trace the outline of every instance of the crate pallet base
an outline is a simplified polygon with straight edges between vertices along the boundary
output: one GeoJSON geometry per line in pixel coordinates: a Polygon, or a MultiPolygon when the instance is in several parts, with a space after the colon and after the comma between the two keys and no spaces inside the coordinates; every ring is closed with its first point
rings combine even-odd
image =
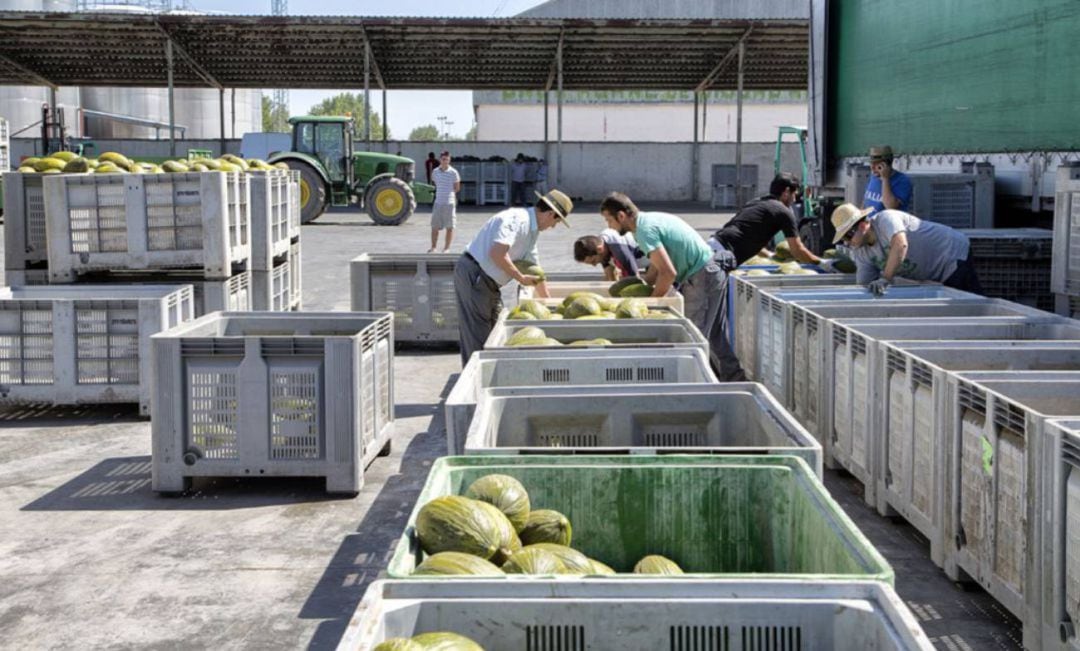
{"type": "Polygon", "coordinates": [[[85,283],[103,284],[166,285],[192,285],[194,289],[195,305],[195,316],[201,316],[216,311],[239,312],[252,310],[251,272],[246,271],[237,274],[226,280],[208,280],[190,274],[161,272],[157,273],[126,272],[90,275],[81,278],[81,282],[72,286],[80,286],[85,283]]]}

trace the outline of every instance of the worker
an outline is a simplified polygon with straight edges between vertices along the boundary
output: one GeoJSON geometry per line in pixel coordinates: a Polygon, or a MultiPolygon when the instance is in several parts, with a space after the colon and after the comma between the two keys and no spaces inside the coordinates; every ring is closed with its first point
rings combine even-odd
{"type": "Polygon", "coordinates": [[[573,203],[567,195],[554,188],[544,195],[536,194],[538,200],[532,208],[509,208],[494,215],[484,224],[455,265],[454,280],[460,327],[459,339],[462,363],[466,363],[473,352],[482,348],[496,322],[498,314],[502,308],[500,288],[514,279],[523,286],[537,286],[537,296],[548,297],[546,289],[538,276],[523,274],[513,263],[522,260],[539,265],[537,241],[540,232],[548,230],[560,222],[569,227],[568,218],[573,209],[573,203]]]}
{"type": "Polygon", "coordinates": [[[524,154],[518,153],[511,165],[511,205],[516,206],[522,206],[526,205],[526,195],[525,191],[527,171],[527,167],[524,154]]]}
{"type": "Polygon", "coordinates": [[[436,157],[434,152],[429,152],[428,157],[425,161],[425,167],[427,183],[432,185],[432,171],[440,164],[436,157]]]}
{"type": "Polygon", "coordinates": [[[574,242],[574,261],[594,266],[601,265],[606,280],[613,281],[619,278],[635,277],[648,266],[648,259],[638,246],[631,233],[620,235],[616,230],[609,228],[604,230],[598,235],[586,235],[574,242]]]}
{"type": "Polygon", "coordinates": [[[905,211],[909,210],[912,194],[912,185],[909,177],[904,173],[894,170],[892,166],[894,158],[893,151],[889,145],[870,147],[870,157],[871,177],[867,185],[864,195],[863,208],[873,208],[873,212],[892,209],[905,211]]]}
{"type": "Polygon", "coordinates": [[[724,306],[728,288],[727,274],[736,267],[735,257],[726,248],[714,252],[697,231],[677,216],[661,212],[641,212],[626,194],[616,192],[607,196],[601,204],[600,211],[608,225],[622,235],[632,233],[641,249],[649,258],[650,266],[643,279],[654,287],[653,297],[664,297],[676,284],[683,296],[685,314],[709,340],[711,364],[722,381],[739,381],[747,379],[724,333],[726,317],[724,306]]]}
{"type": "Polygon", "coordinates": [[[834,260],[820,258],[811,252],[803,243],[798,233],[797,221],[791,208],[798,196],[800,185],[799,180],[791,173],[781,173],[774,178],[770,185],[769,194],[750,202],[710,238],[709,244],[715,249],[721,247],[731,252],[739,265],[756,255],[771,256],[772,252],[768,248],[777,233],[782,233],[793,258],[802,263],[818,265],[828,271],[833,270],[834,260]]]}
{"type": "Polygon", "coordinates": [[[446,229],[444,252],[448,252],[451,246],[456,222],[456,197],[461,188],[460,176],[457,170],[450,165],[451,156],[449,151],[442,151],[440,155],[440,165],[431,171],[431,177],[435,190],[435,197],[432,209],[431,228],[431,247],[428,252],[432,253],[436,251],[440,230],[446,229]]]}
{"type": "Polygon", "coordinates": [[[861,209],[849,202],[836,207],[831,217],[836,233],[834,244],[843,242],[849,247],[856,266],[856,280],[876,295],[883,295],[897,276],[919,281],[931,281],[968,292],[981,293],[981,287],[975,270],[969,259],[970,242],[964,234],[945,225],[923,220],[900,210],[886,210],[875,213],[872,207],[861,209]]]}

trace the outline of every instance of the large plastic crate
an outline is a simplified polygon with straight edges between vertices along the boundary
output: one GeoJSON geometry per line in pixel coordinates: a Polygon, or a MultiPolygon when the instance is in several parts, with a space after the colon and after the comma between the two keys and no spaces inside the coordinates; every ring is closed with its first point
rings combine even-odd
{"type": "Polygon", "coordinates": [[[291,267],[290,272],[291,293],[290,296],[292,302],[290,309],[298,311],[302,309],[303,302],[302,289],[302,276],[301,245],[299,239],[291,243],[288,261],[291,267]]]}
{"type": "Polygon", "coordinates": [[[0,400],[7,402],[37,402],[61,404],[138,403],[141,414],[149,416],[151,409],[150,375],[150,336],[194,319],[194,301],[192,288],[187,286],[149,287],[125,285],[60,286],[0,288],[0,400]]]}
{"type": "MultiPolygon", "coordinates": [[[[636,299],[644,302],[650,309],[671,312],[681,316],[684,301],[682,296],[677,294],[673,296],[668,296],[656,298],[652,297],[645,297],[636,299]]],[[[551,309],[553,309],[562,305],[563,298],[538,298],[534,296],[530,296],[531,299],[539,302],[551,309]]],[[[603,296],[612,300],[619,301],[626,299],[609,297],[608,298],[606,292],[603,296]]],[[[508,313],[509,309],[504,310],[508,313]]]]}
{"type": "Polygon", "coordinates": [[[879,512],[887,516],[893,508],[930,540],[932,560],[941,567],[944,562],[944,545],[953,543],[944,538],[944,519],[948,444],[942,432],[948,373],[954,372],[989,371],[1050,371],[1080,369],[1080,342],[994,341],[974,341],[878,342],[882,362],[875,368],[872,380],[878,409],[868,437],[881,442],[877,496],[879,512]]]}
{"type": "Polygon", "coordinates": [[[1080,295],[1075,296],[1064,294],[1055,294],[1055,313],[1067,317],[1074,319],[1080,319],[1080,295]]]}
{"type": "Polygon", "coordinates": [[[395,325],[395,337],[398,342],[459,342],[459,323],[456,294],[454,284],[454,267],[460,255],[447,253],[417,254],[377,254],[365,253],[351,260],[351,309],[355,311],[387,311],[393,314],[395,325]]]}
{"type": "Polygon", "coordinates": [[[425,632],[452,631],[470,638],[487,650],[526,649],[533,651],[576,651],[607,649],[693,651],[751,651],[791,649],[882,651],[930,651],[934,648],[908,609],[890,586],[868,581],[806,583],[797,581],[732,581],[686,582],[656,579],[627,584],[617,580],[596,579],[552,584],[520,583],[508,587],[503,581],[476,581],[465,584],[430,581],[378,581],[369,586],[338,647],[339,651],[367,650],[392,637],[409,637],[425,632]]]}
{"type": "MultiPolygon", "coordinates": [[[[624,581],[642,580],[631,572],[635,563],[647,554],[660,554],[677,562],[689,578],[826,579],[870,579],[893,583],[892,569],[837,505],[803,459],[787,456],[603,455],[527,455],[442,457],[435,461],[387,570],[390,578],[408,578],[423,556],[415,530],[416,515],[426,502],[443,495],[462,494],[473,481],[488,474],[505,474],[522,481],[535,508],[555,509],[569,518],[573,528],[572,547],[612,567],[624,581]]],[[[507,581],[565,580],[549,576],[507,575],[507,581]]],[[[461,576],[449,581],[470,581],[461,576]]]]}
{"type": "Polygon", "coordinates": [[[1028,374],[1042,379],[1017,380],[1004,373],[995,382],[989,373],[980,373],[977,380],[964,373],[949,374],[944,435],[949,438],[950,484],[947,496],[949,508],[946,514],[947,539],[953,539],[954,545],[946,546],[945,573],[955,581],[965,574],[980,584],[1011,613],[1024,620],[1024,647],[1040,648],[1041,629],[1027,612],[1039,607],[1040,582],[1038,523],[1042,516],[1041,487],[1052,468],[1041,463],[1046,442],[1045,422],[1050,419],[1080,415],[1080,372],[1028,374]]]}
{"type": "Polygon", "coordinates": [[[100,271],[197,269],[205,279],[229,279],[237,266],[250,264],[251,248],[249,179],[244,173],[193,172],[178,174],[85,175],[54,175],[44,180],[50,278],[50,282],[73,282],[78,275],[100,271]]]}
{"type": "MultiPolygon", "coordinates": [[[[659,298],[655,299],[642,299],[651,310],[666,314],[665,319],[682,318],[682,314],[673,305],[674,301],[669,298],[659,298]]],[[[562,318],[552,319],[535,319],[529,320],[509,319],[511,308],[504,307],[498,314],[497,322],[524,323],[542,328],[554,322],[557,323],[577,321],[577,319],[566,319],[562,318]]],[[[649,321],[658,319],[627,319],[615,317],[605,319],[585,319],[585,321],[606,323],[613,327],[617,327],[629,321],[649,321]]],[[[557,299],[533,299],[541,302],[552,309],[562,303],[557,299]]]]}
{"type": "Polygon", "coordinates": [[[3,190],[4,244],[4,260],[5,270],[23,270],[33,266],[41,266],[47,263],[48,257],[45,208],[42,181],[46,175],[34,173],[22,173],[5,171],[2,176],[3,190]]]}
{"type": "Polygon", "coordinates": [[[298,273],[300,265],[299,256],[299,242],[290,245],[290,250],[295,249],[296,257],[289,255],[278,260],[271,271],[251,271],[252,301],[252,309],[256,311],[291,311],[299,309],[301,302],[299,278],[294,279],[293,274],[298,273]]]}
{"type": "MultiPolygon", "coordinates": [[[[608,289],[613,282],[605,280],[564,280],[553,274],[548,274],[546,286],[552,299],[538,299],[540,300],[551,301],[547,304],[559,304],[564,298],[573,293],[582,291],[594,293],[604,297],[609,297],[608,289]]],[[[650,297],[644,299],[648,305],[661,305],[673,308],[682,315],[685,311],[684,306],[684,298],[679,292],[672,290],[667,296],[655,299],[650,297]]]]}
{"type": "Polygon", "coordinates": [[[48,272],[47,268],[37,268],[33,269],[5,269],[3,284],[7,286],[37,286],[48,285],[48,272]]]}
{"type": "Polygon", "coordinates": [[[116,284],[153,286],[168,285],[192,285],[194,293],[195,316],[200,317],[215,311],[239,312],[252,311],[253,305],[251,272],[244,271],[224,280],[207,280],[196,274],[180,272],[123,272],[99,274],[92,274],[81,278],[82,281],[74,286],[82,286],[86,284],[116,284]]]}
{"type": "Polygon", "coordinates": [[[301,196],[300,183],[301,175],[299,170],[288,170],[289,210],[289,225],[290,239],[295,241],[300,237],[302,219],[301,216],[301,196]]]}
{"type": "MultiPolygon", "coordinates": [[[[707,353],[709,344],[697,327],[686,318],[656,320],[618,320],[617,324],[609,320],[544,321],[542,329],[549,337],[566,344],[577,341],[603,338],[612,341],[611,345],[589,345],[582,348],[599,348],[607,350],[638,349],[645,355],[644,349],[667,348],[695,348],[707,353]]],[[[484,346],[485,350],[525,348],[535,350],[562,350],[563,345],[554,345],[519,347],[508,346],[506,342],[517,331],[530,325],[530,321],[501,321],[496,323],[484,346]]]]}
{"type": "Polygon", "coordinates": [[[393,426],[393,330],[390,315],[375,313],[224,313],[218,312],[153,337],[155,414],[152,425],[153,460],[152,477],[154,491],[171,492],[186,490],[192,477],[325,477],[327,492],[357,494],[363,483],[363,468],[382,452],[388,453],[393,426]]]}
{"type": "Polygon", "coordinates": [[[1058,166],[1055,191],[1054,226],[1054,250],[1051,280],[1051,289],[1054,293],[1075,296],[1080,296],[1080,163],[1058,166]]]}
{"type": "Polygon", "coordinates": [[[482,395],[487,389],[517,387],[581,387],[595,385],[657,384],[676,383],[717,383],[716,378],[710,367],[708,357],[700,350],[676,349],[658,349],[650,351],[647,358],[636,351],[617,350],[532,350],[521,348],[476,351],[463,369],[445,401],[447,448],[450,454],[464,453],[465,438],[482,395]]]}
{"type": "Polygon", "coordinates": [[[744,383],[625,386],[490,389],[480,401],[465,443],[466,454],[546,454],[678,453],[697,454],[781,454],[801,457],[820,478],[822,471],[822,448],[760,384],[744,383]]]}
{"type": "Polygon", "coordinates": [[[288,255],[292,239],[298,236],[298,229],[294,230],[291,213],[292,209],[290,187],[291,179],[285,170],[250,172],[248,178],[251,196],[251,261],[250,270],[264,272],[273,270],[275,259],[288,255]]]}
{"type": "Polygon", "coordinates": [[[964,229],[960,231],[969,239],[969,259],[994,258],[998,259],[1049,260],[1053,253],[1053,230],[1038,228],[987,228],[983,229],[964,229]]]}
{"type": "Polygon", "coordinates": [[[1042,629],[1042,648],[1058,651],[1074,651],[1080,648],[1080,419],[1048,421],[1045,426],[1044,441],[1048,444],[1043,455],[1043,465],[1047,470],[1043,487],[1041,529],[1036,566],[1041,572],[1041,589],[1038,622],[1042,629]]]}

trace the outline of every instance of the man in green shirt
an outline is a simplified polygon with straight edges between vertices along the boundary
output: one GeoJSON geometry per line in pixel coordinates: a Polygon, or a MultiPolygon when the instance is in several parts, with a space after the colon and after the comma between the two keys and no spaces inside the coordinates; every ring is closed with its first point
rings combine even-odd
{"type": "Polygon", "coordinates": [[[649,257],[650,265],[643,279],[654,286],[653,297],[663,297],[675,286],[683,294],[685,314],[709,340],[711,363],[721,381],[742,381],[746,378],[727,338],[726,306],[728,282],[727,274],[737,266],[733,253],[724,249],[714,252],[697,231],[675,215],[659,212],[641,212],[626,194],[615,192],[607,196],[601,204],[600,210],[608,225],[622,235],[633,233],[640,249],[649,257]]]}

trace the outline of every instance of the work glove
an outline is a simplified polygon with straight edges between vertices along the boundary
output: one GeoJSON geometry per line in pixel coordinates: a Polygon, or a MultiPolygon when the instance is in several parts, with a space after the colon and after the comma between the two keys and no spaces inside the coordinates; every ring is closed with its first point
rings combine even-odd
{"type": "Polygon", "coordinates": [[[868,290],[876,296],[884,296],[886,293],[891,282],[883,277],[881,277],[868,284],[868,290]]]}
{"type": "Polygon", "coordinates": [[[837,270],[835,266],[837,260],[833,258],[822,258],[818,265],[824,272],[829,273],[837,273],[837,270]]]}

